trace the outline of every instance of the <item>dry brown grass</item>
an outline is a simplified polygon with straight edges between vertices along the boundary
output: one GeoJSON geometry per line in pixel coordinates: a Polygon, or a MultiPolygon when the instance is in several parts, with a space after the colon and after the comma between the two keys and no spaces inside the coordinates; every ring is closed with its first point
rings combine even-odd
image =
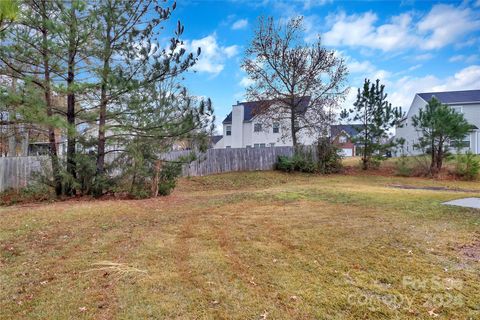
{"type": "Polygon", "coordinates": [[[480,211],[442,206],[441,201],[476,195],[480,185],[473,183],[361,175],[355,176],[334,175],[330,176],[292,175],[270,172],[228,174],[184,179],[170,197],[138,201],[77,201],[6,208],[1,210],[0,243],[0,318],[123,319],[407,319],[415,318],[474,319],[480,318],[480,263],[467,254],[479,243],[480,211]],[[461,192],[390,188],[392,184],[420,186],[442,186],[473,191],[461,192]]]}

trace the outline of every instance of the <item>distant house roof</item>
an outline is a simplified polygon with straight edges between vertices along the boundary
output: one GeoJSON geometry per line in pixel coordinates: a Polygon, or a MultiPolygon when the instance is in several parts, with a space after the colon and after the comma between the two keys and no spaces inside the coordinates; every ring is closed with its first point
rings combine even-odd
{"type": "MultiPolygon", "coordinates": [[[[259,110],[267,105],[273,101],[270,100],[263,100],[265,101],[242,102],[236,104],[244,106],[244,122],[248,122],[252,120],[255,116],[258,111],[259,110]]],[[[301,97],[298,107],[301,111],[305,111],[308,106],[311,97],[306,97],[302,98],[301,97]]],[[[223,121],[224,124],[232,122],[232,113],[231,111],[223,121]]]]}
{"type": "Polygon", "coordinates": [[[430,101],[433,96],[441,102],[447,104],[451,104],[480,103],[480,90],[465,90],[463,91],[456,91],[440,92],[418,93],[421,98],[426,101],[430,101]]]}
{"type": "Polygon", "coordinates": [[[349,124],[347,125],[331,125],[330,128],[330,132],[332,137],[334,137],[341,133],[343,131],[347,133],[350,137],[354,137],[355,136],[361,131],[363,126],[358,124],[349,124]]]}
{"type": "Polygon", "coordinates": [[[210,140],[211,144],[215,145],[218,142],[223,138],[223,135],[214,135],[210,137],[210,140]]]}

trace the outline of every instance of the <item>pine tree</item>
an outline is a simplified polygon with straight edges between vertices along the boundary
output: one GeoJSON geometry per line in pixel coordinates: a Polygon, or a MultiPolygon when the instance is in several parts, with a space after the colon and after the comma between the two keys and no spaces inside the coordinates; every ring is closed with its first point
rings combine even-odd
{"type": "MultiPolygon", "coordinates": [[[[56,195],[61,195],[62,189],[61,164],[58,156],[56,130],[61,122],[54,109],[54,77],[60,66],[61,49],[55,39],[58,33],[58,25],[57,21],[58,15],[54,2],[45,0],[34,0],[21,3],[21,14],[17,17],[17,21],[6,30],[2,45],[0,49],[0,60],[3,65],[3,69],[7,76],[21,80],[23,88],[21,92],[29,91],[28,87],[33,84],[41,91],[43,96],[40,100],[25,96],[22,103],[21,116],[39,124],[47,127],[51,165],[56,195]]],[[[34,90],[30,92],[39,92],[34,90]]]]}
{"type": "MultiPolygon", "coordinates": [[[[19,2],[22,10],[17,19],[3,33],[0,60],[3,74],[19,81],[9,89],[3,89],[0,99],[18,119],[22,126],[29,125],[38,129],[47,128],[53,183],[57,194],[74,195],[77,188],[83,192],[102,194],[104,190],[119,186],[123,182],[111,178],[105,168],[105,154],[116,151],[124,158],[131,158],[143,152],[149,152],[148,159],[159,159],[159,153],[166,151],[178,140],[202,140],[209,133],[214,118],[210,100],[191,97],[180,83],[180,76],[196,62],[201,48],[195,53],[187,53],[180,38],[184,28],[179,21],[173,36],[166,45],[160,34],[163,27],[162,23],[169,19],[176,6],[163,7],[153,0],[139,1],[108,0],[91,3],[84,0],[65,2],[58,0],[27,0],[19,2]],[[59,128],[67,132],[67,158],[60,157],[57,148],[59,128]],[[95,128],[98,133],[96,139],[91,135],[95,128]],[[98,151],[91,155],[93,148],[98,151]],[[105,180],[112,184],[105,185],[105,180]]],[[[133,175],[152,171],[136,166],[140,170],[133,175]]],[[[144,177],[147,182],[152,177],[144,177]]]]}
{"type": "Polygon", "coordinates": [[[180,162],[187,162],[196,158],[195,152],[205,148],[206,137],[210,135],[213,129],[214,118],[211,100],[191,97],[186,89],[173,80],[157,82],[132,92],[112,111],[116,113],[115,124],[108,127],[113,131],[110,137],[118,146],[122,146],[120,150],[115,150],[121,154],[115,164],[119,167],[124,168],[123,172],[125,177],[130,181],[130,192],[134,191],[155,196],[159,193],[159,177],[162,166],[160,159],[161,153],[171,151],[171,146],[176,142],[187,140],[192,143],[195,148],[187,159],[179,159],[180,162]],[[147,191],[145,186],[147,182],[152,185],[147,191]]]}
{"type": "MultiPolygon", "coordinates": [[[[170,18],[172,12],[176,6],[175,2],[171,7],[164,8],[152,0],[146,1],[137,1],[107,0],[100,3],[96,11],[98,23],[95,27],[97,31],[94,46],[101,48],[96,54],[99,64],[96,71],[99,81],[100,94],[98,124],[97,171],[97,177],[100,186],[105,172],[105,157],[108,140],[107,131],[108,127],[115,122],[116,113],[110,111],[111,106],[120,103],[123,97],[127,96],[134,91],[156,82],[175,78],[194,64],[197,58],[192,54],[186,54],[183,43],[179,38],[182,34],[184,28],[179,21],[175,35],[170,40],[170,45],[165,48],[160,47],[161,42],[158,37],[161,29],[161,23],[170,18]]],[[[102,193],[101,186],[96,191],[97,195],[102,193]]]]}
{"type": "Polygon", "coordinates": [[[66,81],[66,87],[62,93],[66,95],[66,109],[65,113],[67,124],[67,141],[66,170],[68,177],[65,182],[64,190],[66,195],[71,195],[75,194],[74,182],[77,176],[76,169],[77,123],[77,114],[81,113],[82,109],[77,108],[77,96],[83,96],[90,85],[78,79],[78,74],[88,73],[89,69],[88,59],[91,57],[92,52],[88,48],[92,41],[94,26],[93,28],[94,17],[85,0],[75,0],[68,2],[57,0],[56,3],[60,13],[59,19],[60,27],[59,35],[57,40],[66,51],[61,55],[64,65],[57,76],[66,81]]]}
{"type": "Polygon", "coordinates": [[[419,135],[418,143],[414,146],[429,153],[431,157],[430,170],[430,174],[433,175],[439,172],[443,165],[443,161],[447,154],[449,149],[459,142],[472,130],[472,126],[467,122],[462,113],[459,113],[447,105],[443,104],[433,96],[425,107],[419,110],[419,113],[412,117],[412,123],[419,135]]]}
{"type": "Polygon", "coordinates": [[[343,110],[341,114],[341,119],[348,119],[354,122],[360,122],[361,125],[355,127],[359,134],[352,140],[356,143],[361,145],[362,160],[362,169],[366,170],[377,161],[382,160],[385,153],[393,146],[392,143],[387,143],[388,135],[388,130],[400,123],[404,116],[400,107],[393,107],[387,100],[387,95],[384,91],[384,87],[377,78],[376,83],[372,83],[366,78],[362,89],[358,88],[357,98],[353,109],[343,110]]]}

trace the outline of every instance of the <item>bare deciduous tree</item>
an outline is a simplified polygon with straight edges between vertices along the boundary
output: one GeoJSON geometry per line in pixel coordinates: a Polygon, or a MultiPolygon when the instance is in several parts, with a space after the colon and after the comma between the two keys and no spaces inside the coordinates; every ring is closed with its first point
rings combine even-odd
{"type": "Polygon", "coordinates": [[[271,18],[260,18],[253,40],[247,50],[242,65],[248,76],[254,83],[247,88],[247,98],[251,100],[264,101],[255,113],[265,115],[264,119],[268,119],[270,123],[275,122],[284,127],[291,138],[294,146],[299,144],[299,132],[306,131],[312,133],[320,133],[325,132],[335,116],[334,111],[344,99],[346,92],[345,84],[348,72],[343,59],[337,55],[334,50],[324,48],[319,37],[314,43],[308,44],[304,41],[303,17],[295,17],[283,24],[277,23],[271,18]]]}

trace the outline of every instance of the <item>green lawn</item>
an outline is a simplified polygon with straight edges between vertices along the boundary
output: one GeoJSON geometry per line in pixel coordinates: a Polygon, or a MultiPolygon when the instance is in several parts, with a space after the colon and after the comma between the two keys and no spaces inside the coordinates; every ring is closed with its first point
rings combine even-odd
{"type": "Polygon", "coordinates": [[[243,319],[480,319],[480,210],[441,206],[440,202],[480,194],[480,183],[437,181],[425,179],[370,176],[333,176],[291,175],[271,172],[227,174],[181,180],[175,192],[169,197],[138,201],[74,201],[0,208],[0,319],[243,319]],[[443,186],[457,191],[409,190],[394,188],[391,185],[443,186]]]}

